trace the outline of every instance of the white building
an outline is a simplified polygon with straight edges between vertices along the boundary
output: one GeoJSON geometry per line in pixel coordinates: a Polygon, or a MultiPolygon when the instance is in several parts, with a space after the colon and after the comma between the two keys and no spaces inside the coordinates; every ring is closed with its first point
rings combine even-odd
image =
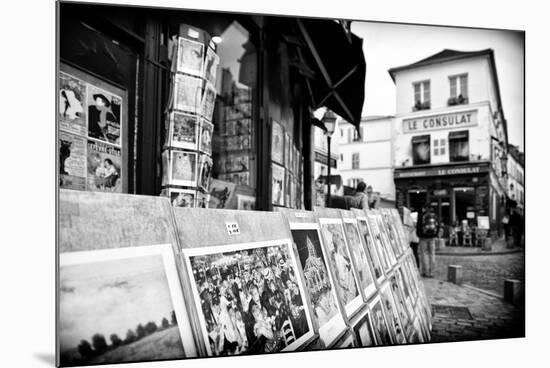
{"type": "Polygon", "coordinates": [[[507,154],[507,130],[503,112],[493,51],[489,49],[471,52],[464,52],[446,49],[436,54],[412,64],[390,69],[389,73],[396,85],[396,112],[392,133],[394,145],[393,164],[397,206],[406,206],[416,211],[427,201],[435,207],[442,222],[446,224],[468,220],[473,226],[477,216],[488,216],[494,230],[500,223],[506,201],[506,179],[501,167],[507,154]]]}
{"type": "Polygon", "coordinates": [[[525,197],[524,196],[524,160],[523,153],[519,151],[518,147],[510,144],[508,147],[508,160],[507,164],[508,184],[508,198],[517,202],[516,203],[520,208],[524,208],[525,197]]]}
{"type": "Polygon", "coordinates": [[[362,119],[359,127],[360,137],[354,126],[345,122],[339,125],[335,134],[339,135],[339,172],[345,185],[354,188],[362,181],[372,186],[374,191],[379,193],[380,197],[395,202],[395,190],[392,166],[393,160],[392,137],[392,130],[393,116],[367,116],[362,119]]]}

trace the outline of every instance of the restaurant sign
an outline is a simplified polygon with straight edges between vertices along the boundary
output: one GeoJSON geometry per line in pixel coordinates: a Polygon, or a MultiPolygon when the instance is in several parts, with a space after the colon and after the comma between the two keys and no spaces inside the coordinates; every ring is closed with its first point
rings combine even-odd
{"type": "Polygon", "coordinates": [[[403,119],[403,131],[406,133],[410,133],[427,131],[444,129],[468,127],[477,125],[477,110],[471,110],[473,111],[460,112],[427,116],[410,119],[403,119]]]}
{"type": "Polygon", "coordinates": [[[443,167],[431,167],[415,169],[396,169],[393,176],[397,179],[402,178],[427,177],[436,176],[467,175],[475,174],[488,173],[489,171],[489,163],[482,163],[484,164],[466,165],[443,167]]]}
{"type": "MultiPolygon", "coordinates": [[[[327,166],[328,158],[327,154],[321,153],[319,152],[315,152],[315,161],[320,163],[327,166]]],[[[332,169],[337,167],[337,160],[333,158],[332,157],[330,161],[332,169]]]]}

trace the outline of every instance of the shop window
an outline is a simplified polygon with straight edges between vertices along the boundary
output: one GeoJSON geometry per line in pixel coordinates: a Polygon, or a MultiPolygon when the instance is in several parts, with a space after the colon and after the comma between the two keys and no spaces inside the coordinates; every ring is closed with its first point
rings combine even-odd
{"type": "MultiPolygon", "coordinates": [[[[214,165],[213,176],[214,180],[210,189],[211,199],[211,207],[220,207],[221,202],[230,202],[232,193],[241,193],[255,198],[256,158],[254,140],[255,129],[253,107],[255,102],[257,77],[257,51],[255,45],[251,42],[249,32],[236,21],[225,29],[221,36],[221,42],[217,44],[217,52],[219,56],[218,76],[216,86],[218,92],[213,119],[214,129],[213,133],[212,148],[214,165]]],[[[234,208],[231,203],[226,203],[223,207],[234,208]]]]}
{"type": "Polygon", "coordinates": [[[352,156],[352,169],[359,169],[360,164],[359,157],[359,153],[353,153],[352,156]]]}
{"type": "Polygon", "coordinates": [[[452,162],[468,161],[469,157],[469,133],[466,129],[465,131],[451,132],[449,134],[449,160],[452,162]]]}
{"type": "Polygon", "coordinates": [[[467,104],[468,102],[468,78],[466,73],[461,75],[449,76],[450,92],[450,96],[448,100],[448,105],[450,106],[454,105],[467,104]]]}
{"type": "Polygon", "coordinates": [[[428,164],[430,163],[430,135],[424,135],[420,136],[413,136],[412,141],[413,165],[417,165],[428,164]]]}
{"type": "Polygon", "coordinates": [[[414,95],[414,104],[413,111],[423,110],[430,109],[430,81],[424,81],[413,83],[414,95]]]}
{"type": "Polygon", "coordinates": [[[446,155],[446,139],[434,139],[433,150],[433,155],[436,156],[442,156],[446,155]]]}
{"type": "Polygon", "coordinates": [[[475,210],[475,189],[472,187],[464,187],[460,188],[456,187],[453,191],[454,192],[455,212],[455,218],[460,225],[464,219],[471,223],[475,218],[476,215],[475,210]]]}
{"type": "Polygon", "coordinates": [[[408,207],[411,211],[412,212],[421,212],[422,208],[426,202],[427,200],[427,194],[426,190],[422,190],[418,189],[419,190],[409,190],[407,194],[408,198],[407,203],[408,201],[408,207]]]}

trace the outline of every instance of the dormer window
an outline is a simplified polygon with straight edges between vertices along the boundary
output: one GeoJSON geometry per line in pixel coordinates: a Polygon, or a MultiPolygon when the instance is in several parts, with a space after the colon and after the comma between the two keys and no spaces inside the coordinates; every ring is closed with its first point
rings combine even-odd
{"type": "Polygon", "coordinates": [[[423,110],[430,109],[430,80],[425,81],[413,83],[414,95],[414,102],[413,111],[423,110]]]}

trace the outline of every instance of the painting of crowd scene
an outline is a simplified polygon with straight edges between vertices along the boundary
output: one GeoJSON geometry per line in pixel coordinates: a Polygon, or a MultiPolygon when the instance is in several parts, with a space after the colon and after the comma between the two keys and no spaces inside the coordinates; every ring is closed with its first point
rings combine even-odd
{"type": "Polygon", "coordinates": [[[60,301],[60,362],[62,366],[101,364],[185,358],[185,354],[161,255],[155,255],[61,266],[59,295],[60,301]]]}
{"type": "Polygon", "coordinates": [[[290,256],[288,244],[273,246],[266,246],[205,255],[191,256],[189,260],[198,297],[198,309],[204,318],[203,322],[208,341],[209,355],[219,356],[268,353],[294,350],[297,340],[311,330],[311,322],[303,294],[295,263],[290,256]]]}

